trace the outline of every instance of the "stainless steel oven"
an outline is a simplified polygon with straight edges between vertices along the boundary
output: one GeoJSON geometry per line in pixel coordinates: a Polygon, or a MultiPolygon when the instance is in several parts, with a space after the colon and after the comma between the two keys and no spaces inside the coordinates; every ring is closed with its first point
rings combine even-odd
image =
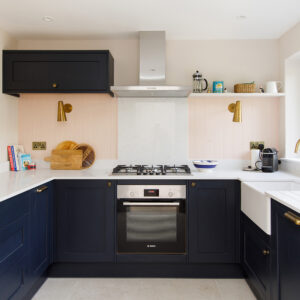
{"type": "Polygon", "coordinates": [[[186,251],[186,185],[117,185],[117,247],[118,253],[164,254],[184,254],[186,251]]]}

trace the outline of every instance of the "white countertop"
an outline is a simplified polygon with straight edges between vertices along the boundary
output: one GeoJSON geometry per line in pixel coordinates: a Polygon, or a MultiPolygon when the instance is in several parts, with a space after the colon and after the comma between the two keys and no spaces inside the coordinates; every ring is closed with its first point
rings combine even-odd
{"type": "MultiPolygon", "coordinates": [[[[242,181],[279,181],[300,180],[300,178],[285,172],[266,173],[258,172],[249,172],[238,170],[216,170],[211,173],[203,173],[195,171],[190,175],[167,176],[163,175],[159,176],[121,176],[111,175],[111,169],[98,169],[93,168],[89,169],[77,171],[41,169],[27,171],[11,172],[6,172],[0,173],[0,202],[55,179],[95,179],[118,180],[142,179],[161,180],[211,180],[222,180],[234,179],[242,181]]],[[[300,209],[300,200],[299,202],[299,211],[300,209]]]]}
{"type": "Polygon", "coordinates": [[[266,192],[267,196],[290,208],[298,213],[300,213],[300,191],[275,191],[273,192],[266,192]]]}

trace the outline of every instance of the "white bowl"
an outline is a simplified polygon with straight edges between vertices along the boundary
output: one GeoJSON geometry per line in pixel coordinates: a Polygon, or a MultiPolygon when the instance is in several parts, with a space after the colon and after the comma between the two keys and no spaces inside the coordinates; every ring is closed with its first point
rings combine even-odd
{"type": "Polygon", "coordinates": [[[215,169],[218,164],[218,161],[214,160],[196,160],[194,161],[193,162],[194,166],[201,172],[211,172],[215,169]]]}

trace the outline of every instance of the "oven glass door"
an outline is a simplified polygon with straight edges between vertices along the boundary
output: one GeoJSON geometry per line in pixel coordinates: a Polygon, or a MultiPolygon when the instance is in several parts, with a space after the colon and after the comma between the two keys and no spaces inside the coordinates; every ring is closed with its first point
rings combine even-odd
{"type": "Polygon", "coordinates": [[[185,253],[185,200],[181,199],[174,200],[154,199],[137,199],[131,200],[118,200],[118,253],[165,253],[172,254],[185,253]]]}

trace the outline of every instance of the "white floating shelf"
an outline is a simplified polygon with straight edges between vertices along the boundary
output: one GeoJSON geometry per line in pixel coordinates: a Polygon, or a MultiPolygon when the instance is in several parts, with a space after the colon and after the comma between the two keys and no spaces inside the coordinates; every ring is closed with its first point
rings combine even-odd
{"type": "Polygon", "coordinates": [[[188,96],[191,98],[205,98],[209,97],[222,98],[229,98],[229,97],[233,98],[237,98],[256,97],[284,97],[285,95],[285,93],[270,94],[271,93],[192,93],[188,96]]]}

